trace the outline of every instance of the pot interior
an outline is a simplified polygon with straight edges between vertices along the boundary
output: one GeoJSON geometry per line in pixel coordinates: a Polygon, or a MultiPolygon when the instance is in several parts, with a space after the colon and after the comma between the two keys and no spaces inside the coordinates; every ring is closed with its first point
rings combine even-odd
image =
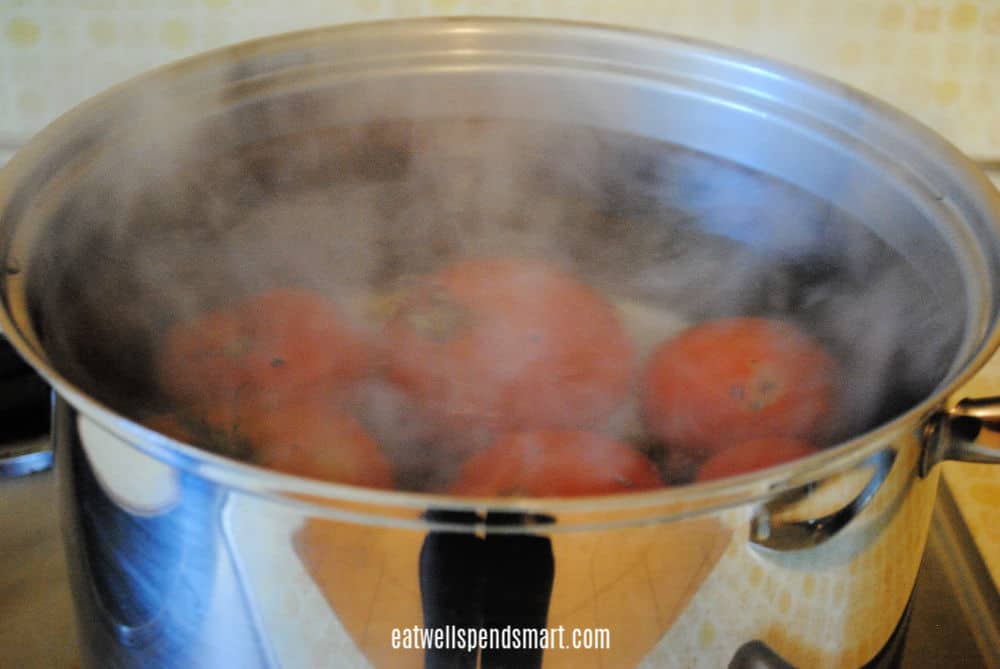
{"type": "MultiPolygon", "coordinates": [[[[895,417],[928,396],[959,366],[978,328],[968,307],[975,294],[952,230],[923,205],[909,176],[894,169],[873,149],[788,114],[767,116],[732,104],[743,93],[709,96],[696,87],[649,85],[580,68],[553,71],[484,66],[444,71],[403,67],[359,76],[315,72],[316,62],[308,59],[266,76],[246,63],[228,63],[213,81],[161,78],[147,96],[120,96],[93,114],[97,129],[49,181],[50,202],[23,266],[32,329],[54,370],[88,394],[126,416],[141,420],[171,407],[156,382],[155,352],[172,326],[273,287],[299,286],[332,296],[361,324],[379,330],[371,306],[417,277],[468,257],[509,256],[540,258],[580,277],[638,321],[629,326],[642,359],[658,342],[693,323],[732,316],[763,316],[790,320],[824,344],[838,362],[838,404],[820,445],[830,447],[895,417]]],[[[657,457],[671,482],[690,482],[691,467],[671,462],[670,448],[641,435],[633,407],[614,417],[610,427],[657,457]]],[[[415,448],[405,430],[373,409],[362,417],[391,452],[415,448]]],[[[404,488],[426,491],[442,484],[437,462],[405,461],[404,488]]]]}

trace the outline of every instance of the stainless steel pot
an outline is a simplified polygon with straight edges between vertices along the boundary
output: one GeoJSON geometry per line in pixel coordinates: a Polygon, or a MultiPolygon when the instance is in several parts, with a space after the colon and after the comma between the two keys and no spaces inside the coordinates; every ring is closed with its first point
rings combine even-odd
{"type": "MultiPolygon", "coordinates": [[[[70,566],[86,667],[476,667],[476,654],[400,647],[414,626],[563,628],[565,644],[610,634],[610,648],[482,653],[481,666],[664,667],[774,666],[857,667],[891,661],[921,557],[937,485],[936,463],[946,458],[997,463],[1000,453],[976,444],[976,434],[1000,421],[1000,399],[957,402],[956,391],[995,351],[1000,303],[1000,199],[971,163],[925,128],[855,91],[775,63],[691,41],[580,25],[521,20],[451,19],[357,25],[266,39],[210,53],[148,74],[87,102],[44,130],[0,172],[3,332],[59,393],[54,429],[70,566]],[[859,278],[885,264],[906,269],[899,302],[882,304],[881,318],[846,324],[859,341],[888,323],[889,333],[918,332],[854,366],[860,388],[866,366],[891,382],[881,394],[865,394],[843,414],[844,442],[813,457],[751,475],[650,493],[594,499],[465,501],[429,494],[374,491],[295,478],[245,465],[164,437],[125,417],[147,372],[128,300],[156,301],[159,292],[129,293],[128,277],[148,271],[161,258],[142,255],[144,234],[165,229],[183,244],[206,231],[212,187],[176,189],[161,166],[168,157],[185,166],[199,149],[215,155],[250,145],[256,159],[228,173],[223,162],[199,175],[267,175],[271,195],[289,192],[336,146],[321,138],[329,128],[348,125],[385,128],[400,120],[434,123],[502,119],[613,133],[631,148],[669,142],[668,181],[653,179],[643,187],[684,213],[690,234],[711,236],[721,250],[694,302],[710,316],[720,292],[733,298],[757,293],[741,279],[726,287],[732,243],[775,265],[794,265],[793,279],[857,236],[868,253],[849,256],[859,278]],[[772,178],[831,206],[812,208],[791,226],[776,228],[762,212],[795,213],[753,187],[754,179],[772,178]],[[286,174],[266,142],[295,132],[299,166],[286,174]]],[[[392,140],[371,139],[382,153],[348,152],[342,174],[377,186],[397,171],[392,140]]],[[[611,159],[598,180],[620,195],[643,171],[632,164],[619,181],[611,159]]],[[[555,160],[571,182],[578,155],[555,160]]],[[[607,254],[637,240],[607,236],[607,254]]],[[[814,314],[793,299],[783,308],[814,314]]],[[[242,213],[264,205],[251,197],[242,213]]],[[[743,306],[768,308],[754,296],[743,306]]]]}

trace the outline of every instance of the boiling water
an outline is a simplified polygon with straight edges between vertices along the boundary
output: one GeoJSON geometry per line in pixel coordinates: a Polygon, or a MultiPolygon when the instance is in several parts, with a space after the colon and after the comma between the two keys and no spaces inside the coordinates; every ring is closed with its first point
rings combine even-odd
{"type": "MultiPolygon", "coordinates": [[[[725,316],[758,315],[792,320],[823,343],[840,362],[842,399],[829,444],[864,431],[925,397],[946,373],[961,334],[945,296],[938,296],[908,261],[834,204],[747,169],[674,146],[590,128],[537,122],[471,119],[386,122],[284,135],[160,169],[169,177],[144,180],[129,156],[80,187],[42,241],[30,291],[41,338],[59,370],[90,395],[134,418],[169,408],[153,380],[153,352],[170,325],[271,287],[294,285],[316,290],[349,306],[395,289],[399,284],[464,257],[507,255],[541,258],[578,275],[615,304],[641,355],[688,324],[725,316]]],[[[616,430],[642,442],[633,410],[616,415],[616,430]]],[[[140,156],[146,163],[175,158],[153,153],[140,156]]],[[[435,468],[413,466],[416,480],[435,468]]],[[[662,449],[646,443],[656,457],[669,459],[662,449]]],[[[375,430],[391,441],[391,429],[375,430]]]]}

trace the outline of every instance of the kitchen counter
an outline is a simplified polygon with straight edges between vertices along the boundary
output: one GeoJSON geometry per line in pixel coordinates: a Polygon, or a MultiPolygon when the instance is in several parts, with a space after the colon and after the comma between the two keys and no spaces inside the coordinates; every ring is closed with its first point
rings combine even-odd
{"type": "Polygon", "coordinates": [[[0,667],[42,669],[72,667],[77,657],[75,631],[71,616],[71,605],[55,495],[55,478],[50,470],[20,478],[0,479],[0,667]]]}

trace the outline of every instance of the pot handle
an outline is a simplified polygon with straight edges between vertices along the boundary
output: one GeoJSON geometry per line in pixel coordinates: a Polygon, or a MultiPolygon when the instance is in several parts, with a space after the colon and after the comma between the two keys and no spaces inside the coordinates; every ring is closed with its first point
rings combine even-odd
{"type": "Polygon", "coordinates": [[[960,401],[951,409],[938,412],[927,421],[924,430],[925,446],[920,465],[921,476],[926,476],[937,463],[947,460],[977,463],[1000,464],[1000,448],[983,445],[983,433],[996,435],[996,441],[1000,444],[1000,395],[980,398],[967,398],[960,401]]]}
{"type": "Polygon", "coordinates": [[[850,502],[836,511],[820,517],[793,521],[777,521],[773,519],[776,513],[796,503],[811,492],[815,484],[811,484],[780,495],[764,503],[753,512],[750,523],[750,542],[759,547],[782,552],[807,549],[823,543],[835,536],[869,504],[888,476],[896,459],[896,450],[885,449],[872,454],[859,467],[874,469],[873,474],[864,487],[850,502]]]}

